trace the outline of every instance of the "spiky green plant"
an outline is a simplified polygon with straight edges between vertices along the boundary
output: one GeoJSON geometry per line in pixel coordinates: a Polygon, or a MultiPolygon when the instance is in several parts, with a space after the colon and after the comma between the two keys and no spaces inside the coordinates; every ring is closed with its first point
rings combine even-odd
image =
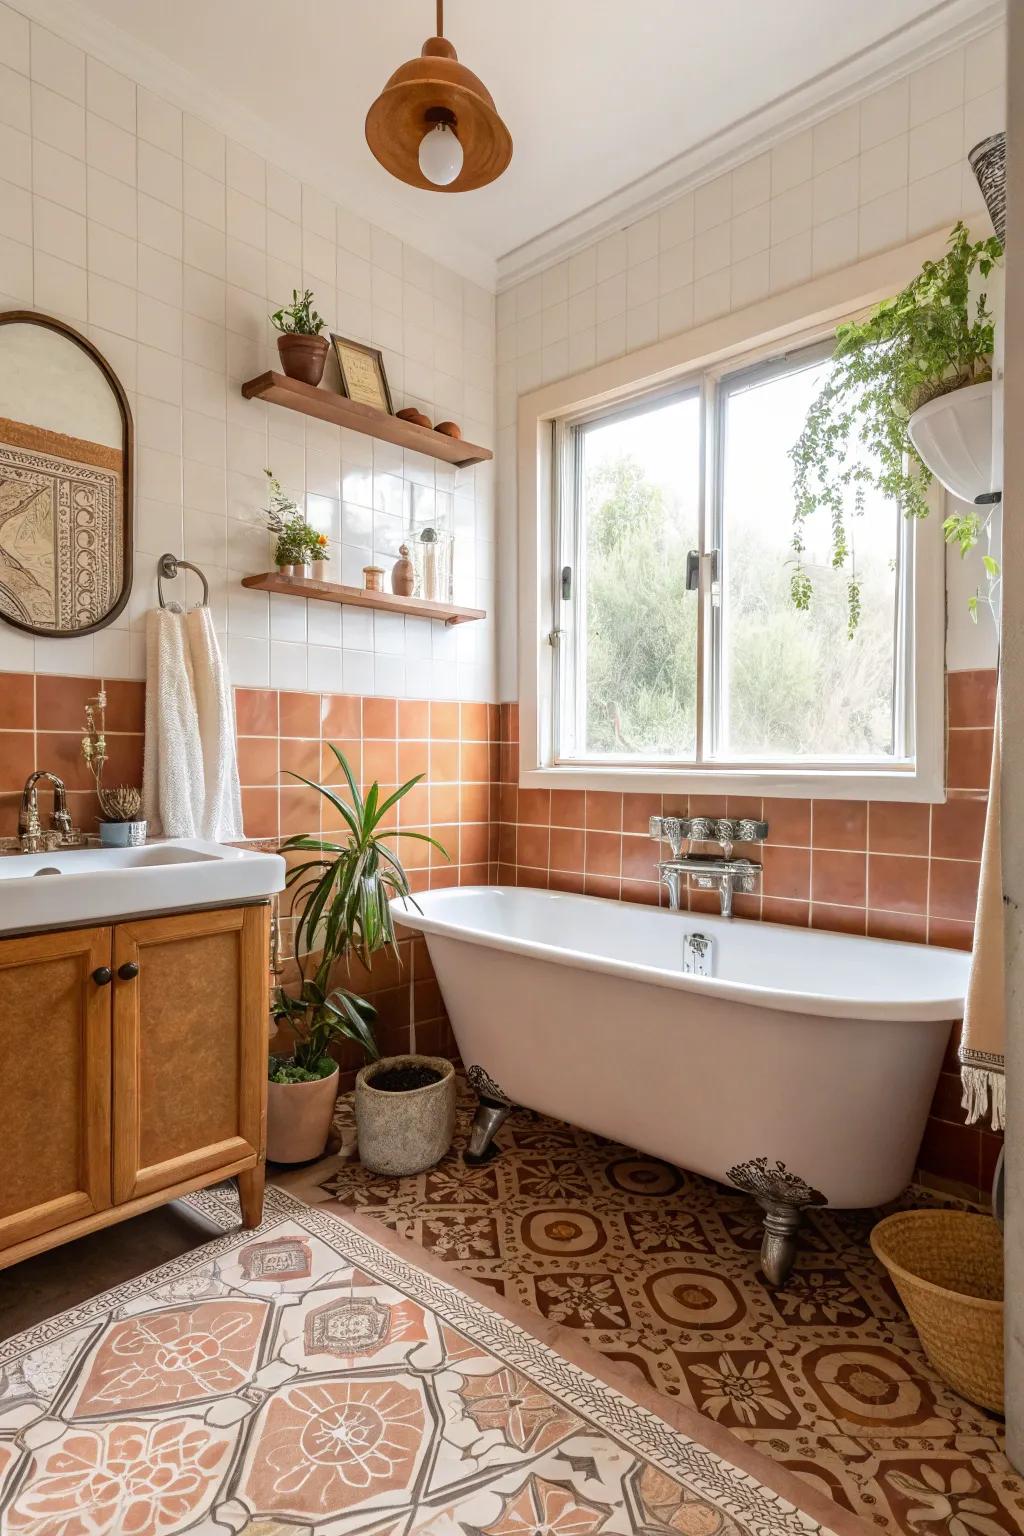
{"type": "Polygon", "coordinates": [[[326,322],[313,307],[313,292],[307,288],[300,297],[298,289],[293,289],[292,303],[279,309],[270,316],[271,322],[282,334],[318,335],[324,329],[326,322]]]}
{"type": "Polygon", "coordinates": [[[274,1075],[293,1066],[315,1074],[333,1042],[341,1037],[353,1040],[372,1058],[379,1056],[373,1029],[377,1011],[369,1001],[335,978],[336,968],[354,957],[369,971],[375,954],[386,949],[398,954],[390,900],[395,897],[411,898],[408,875],[388,840],[403,837],[432,845],[448,858],[441,844],[425,833],[382,827],[388,814],[424,776],[418,774],[384,798],[376,781],[362,796],[341,749],[330,744],[348,787],[348,799],[333,786],[314,782],[297,773],[290,775],[322,795],[344,821],[346,839],[301,834],[288,838],[281,850],[308,852],[315,856],[290,869],[286,882],[300,911],[296,927],[295,952],[300,977],[296,993],[283,986],[274,990],[273,1014],[288,1024],[296,1040],[291,1061],[272,1064],[273,1080],[296,1080],[274,1075]]]}

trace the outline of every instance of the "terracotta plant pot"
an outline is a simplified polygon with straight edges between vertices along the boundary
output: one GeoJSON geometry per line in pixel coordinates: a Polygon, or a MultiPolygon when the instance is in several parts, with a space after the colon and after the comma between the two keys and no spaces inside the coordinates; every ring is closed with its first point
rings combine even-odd
{"type": "Polygon", "coordinates": [[[434,1166],[450,1148],[455,1126],[456,1086],[453,1064],[444,1058],[421,1055],[401,1055],[370,1063],[357,1074],[355,1089],[355,1110],[360,1161],[372,1172],[395,1176],[410,1175],[434,1166]],[[440,1073],[438,1081],[405,1091],[382,1091],[373,1087],[373,1078],[402,1067],[424,1067],[440,1073]]]}
{"type": "Polygon", "coordinates": [[[287,376],[313,386],[319,385],[323,375],[328,352],[328,343],[322,336],[289,333],[279,335],[277,343],[283,370],[287,376]]]}
{"type": "Polygon", "coordinates": [[[268,1083],[267,1157],[269,1161],[286,1164],[303,1163],[320,1157],[325,1150],[338,1091],[339,1071],[336,1065],[330,1076],[305,1083],[268,1083]]]}

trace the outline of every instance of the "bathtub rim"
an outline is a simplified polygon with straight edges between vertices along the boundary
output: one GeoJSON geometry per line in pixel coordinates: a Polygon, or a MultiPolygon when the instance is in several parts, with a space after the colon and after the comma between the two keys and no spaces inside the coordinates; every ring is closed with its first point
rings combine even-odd
{"type": "MultiPolygon", "coordinates": [[[[964,996],[918,1000],[829,996],[713,977],[696,976],[620,959],[590,954],[508,934],[498,934],[432,915],[408,905],[405,899],[396,897],[390,902],[395,921],[406,928],[530,958],[719,999],[777,1011],[841,1020],[954,1023],[963,1018],[964,996]]],[[[553,901],[607,906],[620,904],[611,898],[504,885],[450,886],[413,894],[412,901],[433,900],[478,894],[525,893],[553,901]]],[[[880,946],[920,956],[920,951],[938,947],[771,923],[766,926],[803,936],[820,935],[847,944],[880,946]]],[[[690,913],[679,913],[638,903],[628,903],[660,921],[689,917],[690,913]]],[[[754,925],[755,920],[732,918],[729,923],[754,925]]],[[[967,966],[965,962],[964,991],[967,983],[967,966]]],[[[709,913],[699,915],[717,922],[709,913]]]]}

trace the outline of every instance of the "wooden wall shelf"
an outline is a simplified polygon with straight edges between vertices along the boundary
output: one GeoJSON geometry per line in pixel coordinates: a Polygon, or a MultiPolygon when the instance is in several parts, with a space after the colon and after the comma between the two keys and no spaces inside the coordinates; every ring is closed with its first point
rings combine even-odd
{"type": "Polygon", "coordinates": [[[245,398],[263,400],[435,458],[462,468],[493,459],[493,453],[487,449],[392,416],[381,410],[350,400],[338,393],[295,380],[275,371],[268,371],[244,383],[240,390],[245,398]]]}
{"type": "Polygon", "coordinates": [[[386,592],[371,591],[361,588],[323,581],[314,578],[286,577],[274,570],[242,578],[242,585],[247,588],[351,606],[369,608],[443,621],[446,626],[485,619],[486,611],[430,601],[414,597],[402,597],[386,592]]]}

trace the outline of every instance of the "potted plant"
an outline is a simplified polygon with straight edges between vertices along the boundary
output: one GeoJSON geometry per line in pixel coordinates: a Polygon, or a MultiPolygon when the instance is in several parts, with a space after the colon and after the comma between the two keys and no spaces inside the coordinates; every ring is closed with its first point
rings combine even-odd
{"type": "MultiPolygon", "coordinates": [[[[995,236],[974,242],[961,221],[951,231],[946,254],[936,261],[929,261],[899,294],[882,302],[865,319],[840,326],[836,332],[835,367],[809,412],[800,437],[792,450],[795,498],[791,594],[797,609],[809,607],[813,587],[804,563],[804,522],[821,509],[832,522],[832,566],[842,569],[849,561],[848,525],[869,486],[893,500],[907,517],[927,516],[927,491],[934,474],[958,496],[971,502],[990,490],[992,361],[994,328],[986,292],[978,287],[1000,259],[1003,247],[995,236]],[[972,447],[965,456],[951,445],[966,431],[972,447]]],[[[992,512],[953,513],[944,523],[945,538],[965,553],[977,543],[992,512]]],[[[848,581],[850,630],[859,618],[860,590],[855,574],[848,581]]],[[[984,557],[991,580],[999,573],[995,562],[984,557]]],[[[970,606],[976,617],[977,595],[970,606]]]]}
{"type": "Polygon", "coordinates": [[[138,846],[146,843],[148,824],[142,817],[142,792],[137,788],[123,784],[110,789],[104,788],[102,781],[107,755],[105,724],[106,693],[102,688],[98,695],[85,705],[86,724],[82,739],[82,755],[95,784],[101,815],[98,825],[101,845],[110,846],[138,846]]]}
{"type": "MultiPolygon", "coordinates": [[[[273,1016],[288,1028],[294,1040],[290,1055],[270,1059],[267,1157],[276,1162],[301,1162],[320,1156],[326,1143],[338,1087],[338,1065],[330,1056],[330,1047],[343,1038],[355,1042],[373,1061],[380,1061],[374,1034],[376,1011],[371,1003],[346,984],[345,972],[353,958],[370,971],[374,955],[385,949],[398,955],[390,898],[411,896],[408,877],[389,840],[402,836],[441,847],[428,834],[385,827],[386,817],[423,776],[416,776],[385,797],[376,782],[362,796],[342,751],[331,746],[348,788],[348,800],[334,787],[291,775],[322,795],[344,823],[344,835],[296,835],[285,841],[281,851],[311,854],[289,871],[287,881],[297,915],[295,942],[298,981],[274,990],[273,1016]]],[[[454,1079],[449,1087],[454,1108],[454,1079]]]]}
{"type": "Polygon", "coordinates": [[[274,561],[281,575],[308,578],[325,571],[329,542],[327,535],[316,531],[309,525],[295,500],[287,495],[271,470],[267,467],[264,471],[269,483],[270,506],[266,509],[267,528],[275,537],[274,561]]]}
{"type": "Polygon", "coordinates": [[[313,293],[307,288],[300,297],[298,289],[293,289],[291,304],[281,308],[270,316],[271,322],[279,332],[278,349],[283,369],[287,376],[313,386],[318,386],[323,376],[328,350],[328,343],[320,334],[327,322],[313,309],[313,293]]]}

